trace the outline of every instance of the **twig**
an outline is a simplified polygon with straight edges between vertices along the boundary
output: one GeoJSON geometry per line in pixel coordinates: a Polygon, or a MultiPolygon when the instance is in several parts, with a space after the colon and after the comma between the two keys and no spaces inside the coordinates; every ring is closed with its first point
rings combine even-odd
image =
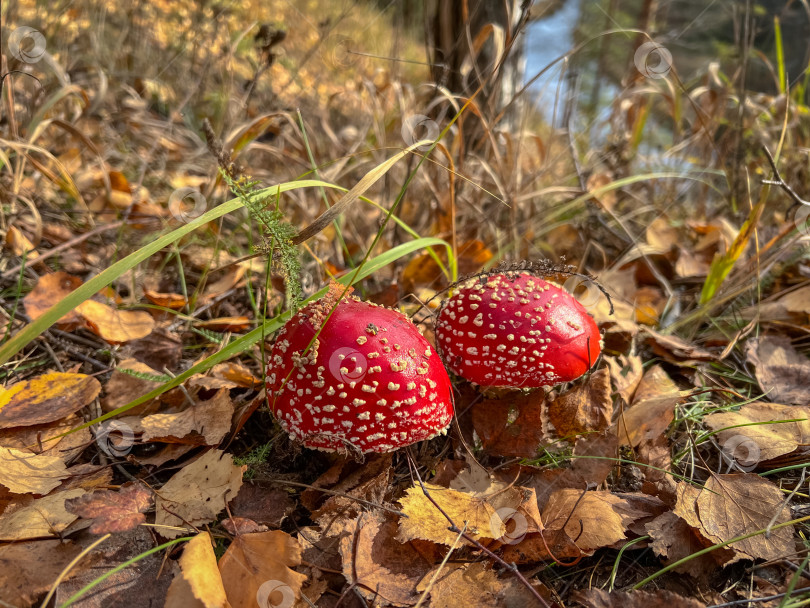
{"type": "Polygon", "coordinates": [[[762,183],[772,185],[776,185],[782,188],[796,204],[805,205],[810,206],[810,201],[803,200],[785,181],[782,177],[777,167],[774,159],[771,153],[767,147],[764,145],[762,146],[768,161],[776,178],[775,180],[762,180],[762,183]]]}
{"type": "Polygon", "coordinates": [[[527,580],[519,570],[516,564],[512,563],[508,563],[472,537],[457,526],[452,519],[432,497],[423,483],[409,449],[407,453],[409,467],[412,473],[416,478],[425,496],[447,520],[450,524],[448,529],[452,532],[458,534],[467,541],[492,559],[499,563],[503,567],[512,572],[518,579],[530,592],[544,608],[551,608],[544,598],[540,595],[536,588],[527,580]]]}
{"type": "Polygon", "coordinates": [[[267,479],[268,482],[306,488],[325,493],[350,499],[374,508],[378,508],[384,510],[402,517],[408,517],[405,513],[384,505],[376,503],[338,491],[322,488],[307,484],[279,479],[267,479]]]}

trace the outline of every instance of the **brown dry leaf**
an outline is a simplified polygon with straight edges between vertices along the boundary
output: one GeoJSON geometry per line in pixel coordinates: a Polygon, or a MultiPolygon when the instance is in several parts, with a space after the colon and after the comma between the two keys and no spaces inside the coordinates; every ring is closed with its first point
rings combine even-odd
{"type": "Polygon", "coordinates": [[[675,406],[681,398],[681,394],[677,387],[660,365],[655,365],[645,373],[636,391],[632,405],[621,413],[616,423],[618,430],[618,434],[622,443],[637,446],[643,441],[651,441],[664,434],[667,428],[674,418],[675,406]]]}
{"type": "Polygon", "coordinates": [[[55,493],[36,500],[10,513],[6,513],[0,516],[0,541],[15,541],[56,536],[70,525],[78,517],[65,509],[65,500],[79,497],[86,492],[82,489],[72,489],[55,493]]]}
{"type": "Polygon", "coordinates": [[[210,372],[213,377],[230,381],[239,387],[248,388],[254,388],[263,382],[251,373],[249,369],[242,365],[232,362],[226,362],[215,365],[210,372]]]}
{"type": "Polygon", "coordinates": [[[545,561],[557,561],[570,562],[582,556],[582,552],[564,530],[547,530],[541,533],[529,534],[520,542],[503,548],[502,556],[505,561],[524,564],[545,561]]]}
{"type": "Polygon", "coordinates": [[[653,287],[645,286],[639,288],[634,297],[635,317],[637,323],[649,326],[654,326],[658,325],[660,316],[666,304],[667,300],[659,289],[653,287]]]}
{"type": "MultiPolygon", "coordinates": [[[[65,542],[59,539],[7,544],[0,547],[0,601],[6,606],[37,606],[36,600],[48,590],[64,569],[81,551],[81,547],[73,543],[65,542]]],[[[68,577],[75,576],[88,565],[83,561],[77,564],[78,570],[74,568],[67,573],[68,577]]]]}
{"type": "MultiPolygon", "coordinates": [[[[432,256],[428,252],[412,258],[402,272],[400,282],[404,291],[409,293],[419,286],[429,286],[437,289],[448,285],[446,277],[432,256]]],[[[457,249],[458,271],[459,276],[466,276],[478,272],[492,259],[493,254],[481,240],[471,240],[460,244],[457,249]]],[[[434,252],[447,268],[447,253],[443,250],[434,252]]]]}
{"type": "Polygon", "coordinates": [[[767,461],[795,451],[798,447],[810,444],[810,407],[790,406],[771,403],[754,402],[743,406],[737,411],[719,412],[705,417],[704,422],[711,429],[718,432],[717,436],[727,455],[736,459],[745,467],[752,466],[762,461],[767,461]],[[803,420],[800,422],[778,422],[781,420],[803,420]]]}
{"type": "MultiPolygon", "coordinates": [[[[108,412],[116,409],[146,394],[161,384],[160,380],[151,380],[142,376],[147,375],[160,376],[161,374],[147,365],[133,358],[128,358],[121,361],[118,366],[112,373],[109,380],[104,388],[106,395],[101,401],[103,411],[108,412]],[[129,373],[125,370],[137,373],[140,377],[129,373]]],[[[157,408],[158,401],[154,399],[126,411],[130,415],[141,415],[151,413],[157,408]]]]}
{"type": "MultiPolygon", "coordinates": [[[[49,309],[82,284],[81,279],[62,271],[58,271],[51,274],[41,276],[32,290],[23,298],[23,302],[26,314],[34,321],[49,309]]],[[[70,311],[57,322],[57,327],[64,329],[72,329],[82,325],[82,321],[75,311],[70,311]]]]}
{"type": "Polygon", "coordinates": [[[230,502],[231,513],[236,517],[248,518],[262,524],[274,527],[279,527],[282,521],[295,506],[294,502],[287,491],[279,489],[262,487],[251,483],[244,483],[235,499],[230,502]]]}
{"type": "Polygon", "coordinates": [[[151,302],[156,305],[173,310],[180,310],[186,306],[188,302],[185,296],[181,294],[160,292],[144,288],[144,296],[151,302]]]}
{"type": "Polygon", "coordinates": [[[66,466],[62,459],[53,456],[33,454],[29,451],[12,448],[0,447],[0,483],[14,493],[20,494],[29,493],[44,495],[60,485],[61,481],[69,476],[66,466]]]}
{"type": "Polygon", "coordinates": [[[676,365],[691,367],[700,362],[713,361],[718,357],[708,351],[691,344],[679,337],[672,335],[666,335],[660,334],[649,328],[645,328],[644,332],[647,336],[647,342],[652,348],[656,355],[661,357],[667,361],[676,365]]]}
{"type": "Polygon", "coordinates": [[[83,374],[52,372],[15,384],[0,394],[0,428],[5,428],[50,423],[70,415],[92,402],[100,393],[101,385],[95,378],[83,374]]]}
{"type": "MultiPolygon", "coordinates": [[[[180,568],[180,574],[176,574],[168,591],[165,604],[166,608],[230,608],[217,564],[216,556],[213,549],[211,538],[207,532],[203,532],[192,538],[185,547],[183,553],[178,561],[180,568]]],[[[236,606],[246,606],[250,604],[242,604],[236,606]]]]}
{"type": "Polygon", "coordinates": [[[306,576],[290,569],[301,564],[301,548],[297,540],[282,531],[270,531],[237,536],[228,548],[219,563],[219,570],[229,603],[235,608],[258,605],[263,606],[291,606],[300,593],[302,584],[306,581],[306,576]]]}
{"type": "Polygon", "coordinates": [[[810,382],[810,359],[796,351],[788,337],[777,335],[771,335],[748,341],[747,360],[755,367],[757,379],[761,388],[768,399],[774,402],[787,404],[810,405],[810,392],[806,389],[810,382]]]}
{"type": "Polygon", "coordinates": [[[609,473],[617,463],[619,454],[618,437],[609,430],[599,434],[595,433],[589,434],[581,438],[576,442],[573,453],[574,457],[571,468],[574,473],[578,474],[588,483],[601,484],[606,480],[609,473]]]}
{"type": "Polygon", "coordinates": [[[119,344],[142,338],[151,333],[155,325],[153,317],[145,311],[136,311],[120,310],[94,300],[87,300],[76,306],[76,312],[84,318],[90,330],[107,342],[113,344],[119,344]]]}
{"type": "Polygon", "coordinates": [[[74,499],[69,499],[64,502],[66,510],[84,519],[94,519],[89,529],[89,533],[99,535],[130,530],[145,522],[146,518],[144,514],[152,505],[152,492],[140,483],[129,482],[121,487],[117,492],[109,490],[97,490],[74,499]]]}
{"type": "MultiPolygon", "coordinates": [[[[436,569],[440,570],[429,594],[431,608],[468,608],[473,606],[477,608],[517,608],[536,605],[537,601],[528,589],[513,577],[499,579],[495,571],[482,562],[467,564],[447,564],[443,568],[438,567],[427,574],[416,588],[420,595],[427,589],[436,569]]],[[[549,591],[543,585],[537,585],[536,589],[549,600],[549,591]]]]}
{"type": "Polygon", "coordinates": [[[547,430],[547,407],[544,397],[544,392],[540,390],[525,394],[514,391],[499,399],[484,399],[473,405],[472,416],[473,425],[485,448],[490,454],[511,457],[535,457],[542,444],[552,439],[552,435],[547,430]]]}
{"type": "Polygon", "coordinates": [[[560,437],[569,438],[591,432],[600,432],[608,428],[612,419],[613,405],[611,396],[610,377],[607,367],[593,373],[589,378],[587,383],[578,385],[554,399],[548,406],[548,416],[560,437]]]}
{"type": "MultiPolygon", "coordinates": [[[[431,484],[424,484],[433,499],[453,521],[459,528],[466,523],[468,535],[477,540],[482,538],[495,539],[505,535],[506,527],[494,508],[484,500],[467,493],[454,490],[431,484]]],[[[448,530],[450,523],[417,485],[408,489],[406,496],[401,499],[402,510],[408,517],[400,520],[400,526],[397,538],[401,543],[415,539],[420,539],[451,546],[459,535],[448,530]]],[[[466,544],[467,540],[461,539],[461,543],[466,544]]]]}
{"type": "MultiPolygon", "coordinates": [[[[774,526],[792,520],[790,508],[784,504],[784,496],[775,484],[755,474],[742,473],[740,474],[712,475],[700,492],[696,504],[703,534],[715,543],[728,541],[733,538],[768,528],[775,513],[774,526]]],[[[793,525],[771,530],[767,538],[764,533],[732,543],[729,547],[739,553],[741,558],[773,560],[782,558],[795,550],[793,525]]]]}
{"type": "Polygon", "coordinates": [[[157,329],[149,335],[141,339],[130,342],[121,351],[123,356],[132,358],[143,363],[156,370],[176,370],[183,355],[183,343],[177,335],[164,329],[157,329]]]}
{"type": "Polygon", "coordinates": [[[542,513],[542,519],[548,529],[563,529],[583,552],[591,552],[599,548],[609,546],[626,538],[626,530],[635,520],[647,516],[648,512],[637,509],[627,500],[606,491],[584,491],[569,488],[555,491],[551,495],[542,513]]]}
{"type": "Polygon", "coordinates": [[[161,535],[171,539],[181,535],[184,529],[176,530],[170,527],[198,526],[211,521],[224,509],[227,502],[236,496],[242,484],[242,474],[247,466],[235,466],[231,455],[219,450],[211,450],[175,474],[157,493],[155,522],[161,535]]]}
{"type": "Polygon", "coordinates": [[[414,541],[401,544],[397,540],[397,521],[392,514],[376,510],[369,513],[361,513],[351,524],[350,533],[340,539],[340,551],[343,561],[343,572],[349,584],[357,584],[361,593],[368,599],[382,598],[386,604],[397,606],[412,606],[419,597],[415,587],[435,563],[429,551],[427,557],[421,552],[423,541],[414,541]]]}
{"type": "Polygon", "coordinates": [[[5,238],[6,244],[15,256],[21,256],[26,255],[27,259],[31,260],[40,256],[35,250],[34,244],[26,237],[24,233],[14,226],[9,226],[5,238]]]}
{"type": "MultiPolygon", "coordinates": [[[[608,186],[613,180],[612,174],[603,170],[592,173],[589,177],[586,184],[587,191],[592,193],[600,188],[608,186]]],[[[617,202],[616,190],[609,190],[596,195],[595,193],[593,196],[598,206],[604,209],[611,214],[617,202]]]]}
{"type": "Polygon", "coordinates": [[[52,423],[22,427],[14,427],[7,429],[0,429],[0,446],[21,449],[34,453],[57,457],[66,462],[71,460],[81,453],[93,439],[89,429],[73,430],[83,423],[84,419],[77,415],[72,415],[52,423]],[[69,431],[74,431],[69,434],[59,437],[69,431]]]}
{"type": "Polygon", "coordinates": [[[658,217],[648,226],[645,232],[646,243],[651,246],[656,253],[667,253],[676,247],[683,240],[678,230],[670,224],[669,220],[664,217],[658,217]]]}
{"type": "Polygon", "coordinates": [[[810,315],[810,285],[809,285],[793,291],[783,296],[779,299],[779,303],[790,313],[800,313],[806,315],[810,315]]]}
{"type": "MultiPolygon", "coordinates": [[[[672,512],[666,512],[645,524],[645,530],[652,539],[651,547],[655,553],[665,558],[664,563],[668,565],[704,549],[711,544],[684,520],[672,512]]],[[[733,558],[733,552],[724,548],[690,559],[674,570],[688,574],[698,579],[706,577],[717,568],[733,558]]]]}
{"type": "Polygon", "coordinates": [[[682,596],[667,590],[657,590],[653,592],[639,591],[635,590],[631,592],[616,591],[608,592],[601,589],[592,588],[592,589],[574,591],[572,598],[586,608],[705,608],[704,604],[696,600],[682,596]]]}
{"type": "Polygon", "coordinates": [[[130,417],[119,419],[131,425],[134,432],[142,433],[141,441],[158,441],[172,443],[186,443],[212,445],[217,445],[230,429],[233,408],[228,389],[222,388],[211,399],[201,402],[178,413],[148,415],[142,418],[130,417]]]}
{"type": "Polygon", "coordinates": [[[641,357],[637,355],[620,355],[616,357],[606,356],[604,358],[608,366],[614,391],[620,395],[626,403],[630,403],[633,396],[643,376],[644,371],[641,357]]]}
{"type": "Polygon", "coordinates": [[[193,325],[198,328],[208,329],[212,331],[223,332],[227,331],[232,332],[242,332],[247,330],[250,326],[250,318],[243,316],[236,317],[223,317],[206,320],[195,321],[193,325]]]}
{"type": "Polygon", "coordinates": [[[233,536],[252,533],[268,531],[268,526],[260,524],[251,519],[239,517],[232,517],[222,521],[221,524],[226,531],[233,536]]]}

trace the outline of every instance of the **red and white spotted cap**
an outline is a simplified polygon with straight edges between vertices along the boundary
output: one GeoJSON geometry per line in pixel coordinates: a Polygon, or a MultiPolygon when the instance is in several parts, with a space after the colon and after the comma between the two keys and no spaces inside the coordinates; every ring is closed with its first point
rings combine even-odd
{"type": "Polygon", "coordinates": [[[279,333],[269,357],[266,385],[272,411],[285,431],[308,447],[328,451],[386,452],[431,438],[447,430],[454,413],[451,383],[439,356],[410,320],[400,312],[350,297],[340,301],[331,316],[327,317],[336,300],[333,293],[319,301],[309,304],[292,317],[279,333]]]}
{"type": "Polygon", "coordinates": [[[524,271],[484,275],[466,282],[442,305],[435,328],[437,348],[449,370],[471,382],[484,386],[518,388],[545,386],[573,380],[583,375],[596,362],[601,350],[599,330],[594,320],[574,297],[557,285],[524,271]]]}

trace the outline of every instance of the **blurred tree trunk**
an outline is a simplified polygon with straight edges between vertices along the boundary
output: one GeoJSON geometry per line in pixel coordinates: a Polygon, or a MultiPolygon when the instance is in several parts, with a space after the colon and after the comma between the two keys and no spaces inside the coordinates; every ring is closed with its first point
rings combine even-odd
{"type": "MultiPolygon", "coordinates": [[[[525,19],[520,0],[429,0],[426,10],[426,32],[432,64],[432,76],[437,85],[446,87],[451,93],[469,97],[482,85],[484,86],[475,101],[488,119],[492,119],[511,101],[522,86],[525,72],[525,46],[518,30],[525,19]],[[508,56],[496,74],[496,69],[504,48],[511,46],[508,56]]],[[[502,121],[510,127],[519,114],[518,104],[514,103],[502,121]]]]}

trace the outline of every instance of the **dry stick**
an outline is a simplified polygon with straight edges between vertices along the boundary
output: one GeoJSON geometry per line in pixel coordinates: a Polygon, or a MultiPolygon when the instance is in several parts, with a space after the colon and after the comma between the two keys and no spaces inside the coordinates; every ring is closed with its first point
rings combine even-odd
{"type": "Polygon", "coordinates": [[[450,524],[449,531],[458,534],[467,541],[492,559],[499,563],[503,567],[512,572],[518,579],[530,592],[544,608],[551,608],[544,598],[540,595],[536,588],[527,580],[519,570],[516,564],[510,564],[459,528],[457,526],[452,519],[432,497],[429,493],[422,480],[415,463],[410,453],[410,449],[407,447],[407,455],[409,467],[412,473],[416,478],[425,496],[447,520],[450,524]]]}
{"type": "Polygon", "coordinates": [[[404,513],[392,508],[338,491],[318,487],[308,484],[278,479],[268,479],[267,482],[305,488],[329,494],[346,498],[368,506],[381,509],[397,515],[401,517],[409,517],[404,513]]]}
{"type": "Polygon", "coordinates": [[[466,522],[464,528],[460,531],[453,544],[448,551],[436,571],[431,578],[429,582],[414,608],[420,608],[431,591],[439,575],[445,566],[451,555],[458,545],[459,542],[462,537],[462,534],[466,532],[466,522]]]}
{"type": "Polygon", "coordinates": [[[782,188],[790,197],[797,204],[810,206],[810,201],[806,201],[800,198],[796,192],[788,185],[782,177],[777,167],[774,159],[771,153],[767,147],[764,144],[762,147],[768,161],[776,178],[775,180],[762,180],[762,183],[772,185],[776,185],[782,188]]]}

